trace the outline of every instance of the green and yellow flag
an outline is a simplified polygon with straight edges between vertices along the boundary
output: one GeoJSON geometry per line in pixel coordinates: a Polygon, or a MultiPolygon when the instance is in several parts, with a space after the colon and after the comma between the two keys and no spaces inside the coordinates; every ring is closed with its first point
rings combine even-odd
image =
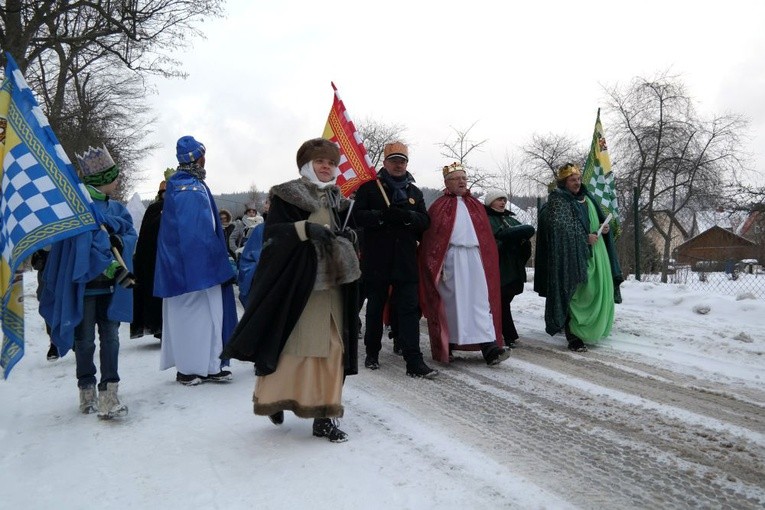
{"type": "Polygon", "coordinates": [[[612,214],[610,225],[615,240],[620,236],[622,231],[619,218],[618,204],[614,177],[611,171],[611,164],[603,129],[600,119],[600,108],[598,111],[590,151],[587,158],[582,178],[582,182],[587,185],[588,190],[597,200],[605,215],[612,214]]]}

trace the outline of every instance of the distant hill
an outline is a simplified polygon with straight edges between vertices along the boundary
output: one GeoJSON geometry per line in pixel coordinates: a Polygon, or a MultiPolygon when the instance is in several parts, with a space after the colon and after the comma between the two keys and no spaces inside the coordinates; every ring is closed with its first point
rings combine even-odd
{"type": "MultiPolygon", "coordinates": [[[[261,213],[267,194],[266,192],[249,192],[228,193],[226,194],[213,195],[216,205],[220,209],[226,209],[230,211],[233,218],[241,217],[244,213],[247,204],[254,203],[257,210],[261,213]]],[[[151,199],[141,201],[146,207],[154,200],[151,199]]]]}

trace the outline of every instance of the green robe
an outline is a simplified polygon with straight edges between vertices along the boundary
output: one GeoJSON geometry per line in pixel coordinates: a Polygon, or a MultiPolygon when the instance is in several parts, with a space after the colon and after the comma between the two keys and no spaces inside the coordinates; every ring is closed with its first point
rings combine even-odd
{"type": "MultiPolygon", "coordinates": [[[[587,261],[587,279],[578,285],[569,305],[570,321],[569,325],[571,332],[582,339],[590,342],[597,341],[605,337],[610,333],[614,318],[614,284],[611,274],[608,254],[603,236],[600,236],[592,248],[592,254],[587,261]]],[[[596,207],[589,198],[585,198],[590,226],[590,232],[596,232],[600,225],[596,207]]]]}
{"type": "Polygon", "coordinates": [[[623,280],[611,234],[604,234],[592,249],[587,243],[587,234],[596,231],[605,216],[583,185],[580,195],[575,196],[563,188],[556,188],[550,194],[548,201],[540,210],[539,215],[535,261],[534,290],[546,298],[545,309],[545,329],[548,334],[555,335],[563,330],[567,316],[572,315],[572,331],[586,341],[593,341],[601,338],[609,332],[613,319],[613,303],[621,302],[619,286],[623,280]],[[611,288],[601,288],[602,280],[610,278],[611,288]],[[574,312],[570,311],[572,300],[576,301],[574,312]],[[588,330],[591,323],[595,325],[593,331],[588,330]]]}

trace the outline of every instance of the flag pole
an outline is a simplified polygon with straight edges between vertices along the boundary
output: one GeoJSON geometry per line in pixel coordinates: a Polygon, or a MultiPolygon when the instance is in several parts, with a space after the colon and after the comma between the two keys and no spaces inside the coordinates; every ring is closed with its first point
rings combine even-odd
{"type": "Polygon", "coordinates": [[[390,202],[379,179],[376,179],[376,182],[379,189],[387,207],[390,207],[390,202]]]}
{"type": "MultiPolygon", "coordinates": [[[[119,251],[116,247],[112,246],[111,247],[112,252],[116,260],[125,270],[129,272],[129,270],[126,265],[126,264],[119,251]]],[[[100,228],[109,235],[109,233],[105,225],[101,223],[100,228]]],[[[131,285],[135,285],[136,281],[132,278],[128,280],[133,283],[131,285]]]]}

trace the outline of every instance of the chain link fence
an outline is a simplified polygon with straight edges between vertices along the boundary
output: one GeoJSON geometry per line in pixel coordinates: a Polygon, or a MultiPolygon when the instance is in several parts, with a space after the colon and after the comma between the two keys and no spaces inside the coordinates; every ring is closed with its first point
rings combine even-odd
{"type": "MultiPolygon", "coordinates": [[[[762,266],[756,263],[743,261],[736,262],[726,261],[700,261],[692,265],[669,265],[667,272],[667,284],[683,284],[692,289],[713,293],[737,296],[745,294],[750,294],[756,297],[765,299],[765,271],[762,266]]],[[[641,274],[640,281],[653,282],[661,282],[661,274],[641,274]]],[[[629,277],[634,278],[634,274],[629,277]]]]}

